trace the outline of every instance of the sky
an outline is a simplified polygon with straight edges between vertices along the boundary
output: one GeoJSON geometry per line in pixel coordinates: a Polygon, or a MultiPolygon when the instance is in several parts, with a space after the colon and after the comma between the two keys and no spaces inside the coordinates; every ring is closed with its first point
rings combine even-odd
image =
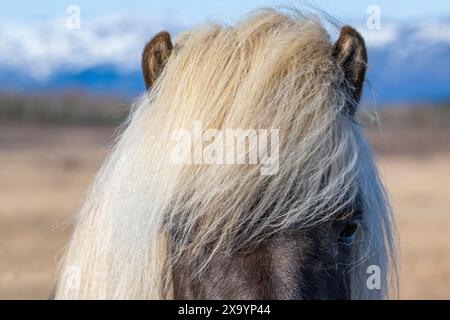
{"type": "MultiPolygon", "coordinates": [[[[293,6],[298,7],[316,7],[328,13],[339,24],[349,24],[357,28],[363,36],[369,49],[371,62],[369,76],[375,92],[383,91],[383,97],[400,98],[425,99],[448,96],[450,44],[450,0],[349,0],[345,1],[329,0],[166,0],[26,0],[0,0],[0,86],[5,85],[13,87],[60,88],[65,85],[85,85],[89,88],[116,91],[119,87],[128,92],[142,86],[140,75],[134,80],[121,78],[113,73],[104,76],[106,66],[118,74],[133,74],[139,72],[142,49],[151,36],[162,30],[168,30],[175,38],[178,32],[209,20],[232,24],[248,12],[261,7],[293,6]],[[372,19],[374,6],[380,10],[376,19],[372,19]],[[74,5],[80,10],[80,15],[71,13],[74,5]]],[[[331,41],[339,35],[336,28],[329,28],[331,41]]]]}
{"type": "Polygon", "coordinates": [[[308,0],[304,1],[292,0],[185,0],[126,0],[46,0],[34,1],[16,0],[12,1],[0,0],[1,7],[0,18],[4,20],[35,21],[42,21],[61,18],[66,15],[66,9],[70,4],[79,6],[84,17],[92,18],[120,13],[127,13],[143,15],[147,14],[178,17],[197,23],[213,18],[222,20],[226,22],[231,22],[247,12],[258,7],[310,3],[326,11],[340,20],[349,22],[365,20],[368,15],[367,8],[371,5],[379,6],[382,18],[393,20],[405,20],[444,17],[450,17],[450,1],[436,0],[356,0],[338,1],[334,0],[308,0]]]}

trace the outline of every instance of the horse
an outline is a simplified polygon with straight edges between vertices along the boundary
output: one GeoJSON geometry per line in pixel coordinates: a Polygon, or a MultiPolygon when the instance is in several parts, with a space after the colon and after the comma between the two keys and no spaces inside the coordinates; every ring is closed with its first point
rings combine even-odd
{"type": "MultiPolygon", "coordinates": [[[[173,43],[169,32],[160,32],[146,45],[142,55],[142,70],[146,91],[136,102],[95,179],[81,208],[61,266],[55,293],[55,299],[384,299],[395,294],[397,277],[395,224],[387,195],[356,114],[362,93],[368,61],[364,39],[353,27],[343,25],[334,44],[320,18],[297,11],[287,12],[276,9],[259,9],[232,25],[209,22],[179,34],[173,43]],[[184,137],[173,132],[190,132],[197,122],[213,132],[235,129],[247,130],[277,130],[257,157],[257,163],[212,161],[177,162],[173,160],[174,143],[184,137]],[[263,174],[261,160],[268,150],[277,153],[279,165],[268,174],[263,174]]],[[[245,137],[244,159],[249,158],[254,150],[250,134],[245,137]]],[[[213,143],[214,134],[200,144],[213,143]]],[[[195,147],[185,149],[190,157],[195,151],[195,147]]]]}

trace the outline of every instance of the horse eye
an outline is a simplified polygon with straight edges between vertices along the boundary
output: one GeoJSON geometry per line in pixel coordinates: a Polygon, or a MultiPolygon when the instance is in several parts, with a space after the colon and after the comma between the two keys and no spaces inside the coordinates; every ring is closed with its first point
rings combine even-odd
{"type": "Polygon", "coordinates": [[[351,220],[346,224],[342,230],[339,235],[339,242],[347,244],[353,242],[355,239],[356,234],[359,228],[359,224],[357,220],[351,220]]]}

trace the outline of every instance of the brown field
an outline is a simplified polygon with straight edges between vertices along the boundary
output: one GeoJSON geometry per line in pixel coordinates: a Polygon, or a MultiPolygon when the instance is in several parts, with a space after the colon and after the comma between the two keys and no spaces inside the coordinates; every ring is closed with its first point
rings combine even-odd
{"type": "MultiPolygon", "coordinates": [[[[70,217],[80,205],[87,187],[105,155],[112,132],[111,127],[101,127],[10,124],[0,123],[0,299],[44,299],[49,295],[55,280],[56,262],[66,243],[70,230],[66,227],[70,217]]],[[[376,151],[377,160],[391,197],[399,228],[401,243],[401,260],[400,297],[404,299],[414,298],[425,299],[450,299],[450,130],[443,128],[401,128],[393,129],[388,127],[383,133],[372,131],[368,133],[376,151]]]]}

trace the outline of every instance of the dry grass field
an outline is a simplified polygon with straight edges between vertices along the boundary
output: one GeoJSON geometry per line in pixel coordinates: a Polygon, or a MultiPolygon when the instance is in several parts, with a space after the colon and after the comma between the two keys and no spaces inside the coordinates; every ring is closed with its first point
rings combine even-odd
{"type": "MultiPolygon", "coordinates": [[[[53,125],[33,125],[0,123],[0,299],[44,299],[49,295],[55,280],[56,262],[66,244],[70,231],[69,223],[71,215],[77,211],[88,186],[106,153],[113,130],[109,127],[84,127],[53,125]]],[[[399,228],[401,243],[401,260],[400,297],[404,299],[414,298],[425,299],[450,299],[450,130],[443,128],[428,129],[388,128],[382,133],[372,130],[369,135],[376,151],[377,160],[391,197],[399,228]]]]}

